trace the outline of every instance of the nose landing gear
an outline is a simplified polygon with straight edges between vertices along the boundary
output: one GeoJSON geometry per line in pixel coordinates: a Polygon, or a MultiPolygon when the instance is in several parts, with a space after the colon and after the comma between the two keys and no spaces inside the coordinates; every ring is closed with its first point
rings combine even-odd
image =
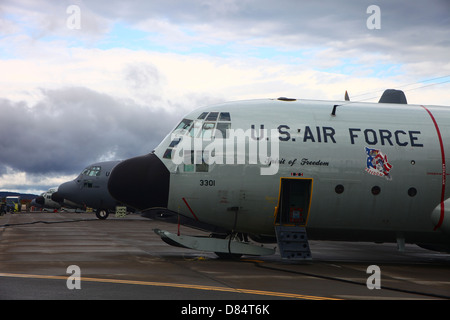
{"type": "Polygon", "coordinates": [[[106,220],[109,215],[109,211],[105,209],[101,209],[101,208],[96,210],[96,217],[101,220],[106,220]]]}

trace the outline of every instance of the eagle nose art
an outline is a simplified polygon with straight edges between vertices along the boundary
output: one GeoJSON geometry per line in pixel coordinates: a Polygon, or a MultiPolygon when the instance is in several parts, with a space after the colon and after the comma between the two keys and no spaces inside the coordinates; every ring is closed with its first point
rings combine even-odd
{"type": "Polygon", "coordinates": [[[136,157],[120,162],[112,171],[108,181],[108,189],[112,197],[128,206],[141,210],[156,207],[167,207],[169,191],[170,174],[167,168],[155,154],[152,153],[147,155],[136,157]]]}

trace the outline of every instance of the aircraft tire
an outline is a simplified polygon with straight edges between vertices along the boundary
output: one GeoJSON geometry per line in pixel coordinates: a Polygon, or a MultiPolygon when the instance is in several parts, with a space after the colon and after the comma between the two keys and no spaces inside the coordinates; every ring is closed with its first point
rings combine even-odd
{"type": "Polygon", "coordinates": [[[96,217],[101,220],[106,220],[109,215],[109,214],[108,210],[104,209],[97,209],[96,213],[96,217]]]}

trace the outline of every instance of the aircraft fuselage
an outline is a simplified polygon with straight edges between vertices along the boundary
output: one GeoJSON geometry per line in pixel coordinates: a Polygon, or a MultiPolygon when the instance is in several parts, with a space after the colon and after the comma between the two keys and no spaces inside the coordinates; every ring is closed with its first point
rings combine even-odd
{"type": "MultiPolygon", "coordinates": [[[[163,207],[190,218],[237,232],[273,237],[275,223],[297,224],[305,226],[310,239],[388,242],[404,239],[411,243],[432,243],[450,245],[449,191],[446,185],[450,135],[450,108],[437,106],[284,99],[268,99],[225,103],[196,110],[186,115],[174,131],[165,138],[149,157],[158,158],[168,170],[167,196],[161,203],[153,206],[152,194],[162,194],[161,190],[147,191],[149,201],[140,208],[163,207]]],[[[161,182],[165,178],[147,178],[161,182]]]]}

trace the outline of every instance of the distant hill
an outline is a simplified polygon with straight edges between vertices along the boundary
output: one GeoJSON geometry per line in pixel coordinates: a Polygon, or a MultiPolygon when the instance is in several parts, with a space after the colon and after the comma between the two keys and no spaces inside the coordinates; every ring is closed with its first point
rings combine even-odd
{"type": "Polygon", "coordinates": [[[39,195],[31,194],[25,194],[21,193],[4,191],[0,191],[0,199],[2,199],[8,196],[17,196],[19,195],[22,199],[23,200],[31,200],[37,197],[39,195]]]}

